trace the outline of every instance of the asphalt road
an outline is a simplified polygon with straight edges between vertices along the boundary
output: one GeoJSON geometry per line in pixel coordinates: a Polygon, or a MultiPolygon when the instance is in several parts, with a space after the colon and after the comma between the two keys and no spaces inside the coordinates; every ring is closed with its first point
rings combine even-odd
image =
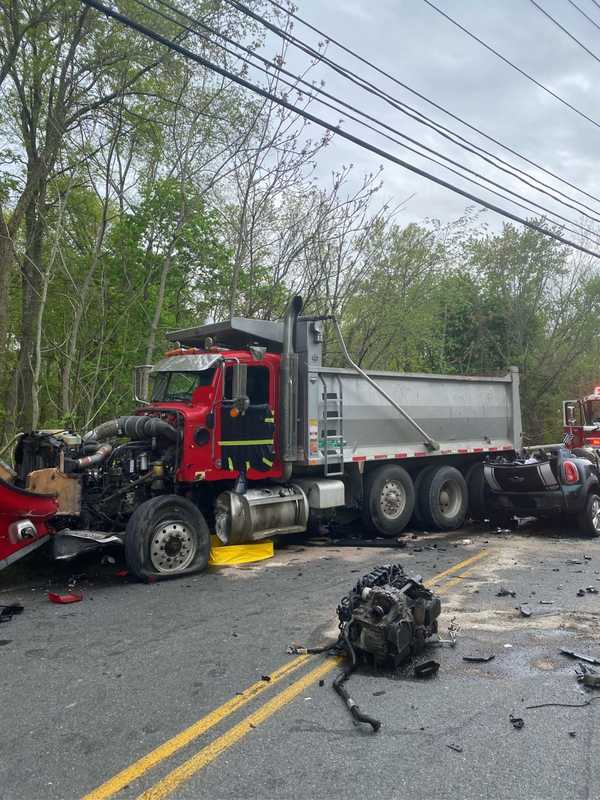
{"type": "Polygon", "coordinates": [[[56,569],[38,560],[0,573],[0,605],[19,600],[25,612],[0,628],[0,796],[3,800],[93,798],[210,798],[216,800],[287,798],[536,798],[600,798],[599,725],[600,706],[527,708],[531,704],[554,702],[581,704],[591,697],[576,681],[573,662],[558,653],[563,646],[600,656],[597,594],[576,597],[578,588],[600,587],[600,544],[569,533],[533,530],[505,535],[468,528],[458,533],[409,539],[405,550],[290,545],[277,551],[274,559],[251,567],[218,569],[193,579],[143,585],[115,575],[119,565],[99,565],[97,557],[56,569]],[[428,655],[442,662],[437,678],[415,681],[409,669],[398,675],[361,672],[353,676],[348,687],[363,710],[383,720],[379,733],[356,727],[331,686],[337,663],[327,656],[287,656],[289,643],[319,644],[336,635],[335,605],[358,577],[378,563],[398,559],[408,571],[432,580],[443,602],[442,635],[453,617],[460,628],[456,648],[436,647],[428,655]],[[73,574],[85,600],[68,607],[48,603],[47,589],[65,590],[73,574]],[[495,659],[483,664],[464,662],[463,655],[494,652],[495,659]],[[524,619],[516,607],[527,602],[533,615],[524,619]],[[521,731],[511,725],[509,714],[525,719],[521,731]],[[497,597],[502,586],[517,594],[497,597]]]}

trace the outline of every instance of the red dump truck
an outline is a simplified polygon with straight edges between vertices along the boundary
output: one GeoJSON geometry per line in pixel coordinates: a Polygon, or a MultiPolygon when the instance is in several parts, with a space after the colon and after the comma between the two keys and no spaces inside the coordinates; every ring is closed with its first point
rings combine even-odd
{"type": "Polygon", "coordinates": [[[312,523],[350,511],[361,515],[365,530],[385,536],[398,536],[414,517],[431,529],[458,529],[470,509],[482,510],[482,463],[487,454],[515,451],[521,443],[518,369],[499,377],[385,373],[365,373],[349,356],[335,318],[301,315],[302,300],[295,296],[281,322],[240,318],[170,333],[173,347],[157,365],[135,368],[136,408],[132,415],[112,419],[81,435],[66,431],[38,431],[21,435],[15,448],[13,470],[0,475],[0,565],[26,553],[50,533],[55,557],[66,558],[88,547],[123,544],[129,570],[141,578],[159,578],[198,572],[206,567],[211,529],[227,544],[305,531],[312,523]],[[328,322],[338,337],[349,368],[329,368],[322,363],[323,325],[328,322]]]}

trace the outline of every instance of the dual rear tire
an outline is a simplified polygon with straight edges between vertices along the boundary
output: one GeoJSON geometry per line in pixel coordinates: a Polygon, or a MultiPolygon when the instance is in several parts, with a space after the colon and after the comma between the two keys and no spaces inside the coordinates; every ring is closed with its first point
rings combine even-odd
{"type": "Polygon", "coordinates": [[[452,530],[462,526],[468,509],[468,491],[465,479],[458,469],[445,465],[433,465],[424,469],[417,477],[415,483],[404,468],[397,464],[386,464],[371,472],[366,476],[363,509],[363,521],[370,530],[387,537],[399,536],[413,516],[423,526],[439,530],[452,530]]]}

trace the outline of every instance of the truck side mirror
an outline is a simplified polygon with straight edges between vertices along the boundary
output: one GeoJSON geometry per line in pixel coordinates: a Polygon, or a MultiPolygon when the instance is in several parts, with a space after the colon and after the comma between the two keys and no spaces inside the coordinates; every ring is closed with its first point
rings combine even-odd
{"type": "Polygon", "coordinates": [[[149,379],[150,373],[153,369],[153,365],[138,365],[133,368],[133,391],[135,403],[149,404],[148,396],[149,392],[149,379]]]}
{"type": "Polygon", "coordinates": [[[563,401],[563,421],[565,426],[571,426],[576,425],[577,421],[576,416],[576,407],[574,401],[563,401]]]}

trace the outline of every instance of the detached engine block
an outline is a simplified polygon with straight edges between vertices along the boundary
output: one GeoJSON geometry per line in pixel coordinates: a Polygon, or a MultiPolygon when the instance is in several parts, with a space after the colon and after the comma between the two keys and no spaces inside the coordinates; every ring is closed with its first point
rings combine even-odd
{"type": "Polygon", "coordinates": [[[390,663],[395,667],[420,651],[428,638],[437,633],[437,619],[441,611],[441,600],[418,580],[407,576],[399,564],[390,564],[377,567],[358,581],[353,590],[341,600],[337,610],[343,637],[347,639],[358,654],[376,664],[390,663]]]}

